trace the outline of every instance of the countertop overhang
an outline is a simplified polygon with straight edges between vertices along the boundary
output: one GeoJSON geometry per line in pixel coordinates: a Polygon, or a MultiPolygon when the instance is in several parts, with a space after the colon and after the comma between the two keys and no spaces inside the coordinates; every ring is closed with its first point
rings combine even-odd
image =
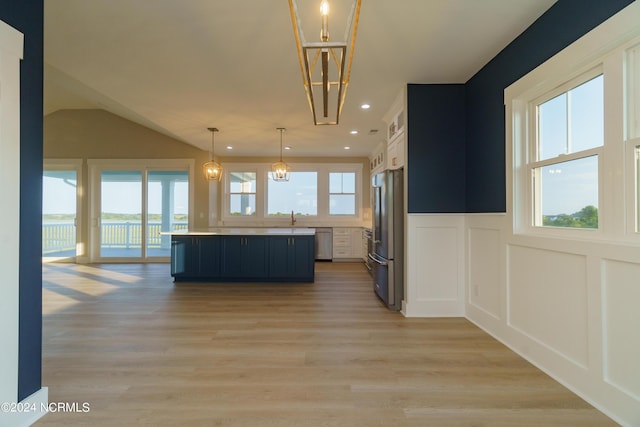
{"type": "Polygon", "coordinates": [[[186,230],[167,232],[161,232],[162,235],[185,236],[213,236],[217,235],[226,236],[246,236],[250,235],[265,236],[289,236],[294,235],[305,236],[309,235],[311,236],[315,235],[315,228],[294,227],[290,228],[268,228],[256,227],[252,228],[236,227],[217,227],[215,228],[186,230]]]}

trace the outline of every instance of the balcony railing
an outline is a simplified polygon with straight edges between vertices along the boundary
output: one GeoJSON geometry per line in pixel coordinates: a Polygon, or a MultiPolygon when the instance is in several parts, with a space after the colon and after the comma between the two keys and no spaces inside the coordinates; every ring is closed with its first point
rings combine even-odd
{"type": "MultiPolygon", "coordinates": [[[[142,245],[142,227],[140,223],[122,222],[101,223],[101,248],[140,248],[142,245]]],[[[43,255],[57,252],[70,251],[74,251],[76,244],[76,230],[73,223],[63,222],[58,223],[52,222],[48,222],[42,224],[42,249],[43,255]]],[[[148,222],[147,239],[147,248],[161,248],[163,243],[161,234],[161,223],[157,222],[148,222]]],[[[188,222],[173,222],[173,231],[186,230],[188,227],[188,222]]]]}

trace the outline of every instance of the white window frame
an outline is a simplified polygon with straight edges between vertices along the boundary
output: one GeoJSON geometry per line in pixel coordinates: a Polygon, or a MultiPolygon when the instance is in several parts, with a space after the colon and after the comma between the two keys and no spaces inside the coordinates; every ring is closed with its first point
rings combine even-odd
{"type": "Polygon", "coordinates": [[[527,199],[530,204],[528,211],[532,213],[528,221],[532,227],[541,227],[558,229],[562,227],[542,226],[541,199],[542,195],[540,186],[541,178],[539,171],[543,167],[596,156],[598,160],[598,209],[599,225],[598,229],[584,228],[570,228],[594,233],[601,229],[601,195],[602,156],[606,142],[601,146],[566,154],[562,154],[555,157],[539,160],[539,124],[538,107],[544,103],[581,85],[603,74],[602,65],[599,66],[577,76],[530,102],[528,116],[531,121],[529,128],[529,134],[526,142],[528,151],[527,174],[532,180],[529,186],[531,190],[531,196],[527,199]]]}
{"type": "Polygon", "coordinates": [[[627,160],[626,167],[626,171],[634,171],[628,173],[626,185],[626,198],[629,202],[627,206],[626,216],[627,218],[627,233],[640,236],[640,42],[638,44],[631,46],[626,50],[626,62],[625,60],[627,78],[626,83],[626,107],[627,107],[625,141],[626,145],[625,150],[625,156],[627,160]]]}
{"type": "Polygon", "coordinates": [[[638,197],[635,157],[635,147],[640,145],[640,138],[629,139],[629,114],[639,107],[629,101],[629,83],[626,79],[627,52],[632,47],[640,45],[640,27],[636,26],[634,31],[594,31],[591,39],[581,39],[540,66],[510,86],[505,90],[507,183],[507,201],[512,224],[512,234],[575,239],[579,240],[640,242],[640,235],[637,231],[638,197]],[[568,87],[575,87],[576,79],[587,82],[589,73],[597,76],[599,66],[604,76],[604,146],[562,156],[561,161],[598,155],[599,229],[547,227],[535,226],[534,193],[532,166],[539,167],[549,160],[535,162],[536,106],[542,98],[551,99],[553,93],[561,93],[568,87]]]}

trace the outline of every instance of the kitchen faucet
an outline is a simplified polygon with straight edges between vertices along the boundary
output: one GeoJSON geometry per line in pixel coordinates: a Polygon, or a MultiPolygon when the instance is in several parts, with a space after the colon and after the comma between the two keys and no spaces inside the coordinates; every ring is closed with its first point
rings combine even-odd
{"type": "Polygon", "coordinates": [[[291,214],[291,226],[294,226],[296,222],[296,220],[294,216],[294,212],[292,209],[291,214]]]}

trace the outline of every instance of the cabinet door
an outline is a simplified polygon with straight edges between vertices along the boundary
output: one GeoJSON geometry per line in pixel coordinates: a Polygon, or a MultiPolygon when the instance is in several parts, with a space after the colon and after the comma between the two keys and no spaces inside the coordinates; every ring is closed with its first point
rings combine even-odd
{"type": "Polygon", "coordinates": [[[291,271],[292,277],[299,279],[305,279],[312,280],[313,278],[315,258],[315,244],[313,236],[297,237],[292,238],[293,244],[292,246],[294,255],[291,271]]]}
{"type": "Polygon", "coordinates": [[[287,277],[290,273],[290,265],[292,261],[291,241],[291,237],[281,236],[271,236],[269,243],[269,272],[271,278],[282,278],[287,277]]]}
{"type": "Polygon", "coordinates": [[[232,236],[224,236],[222,239],[222,266],[221,264],[222,275],[226,277],[236,277],[240,276],[242,269],[242,246],[244,242],[244,237],[232,236]]]}
{"type": "Polygon", "coordinates": [[[269,247],[269,277],[273,279],[288,280],[297,280],[312,281],[313,279],[315,256],[315,236],[299,236],[295,237],[279,236],[274,236],[270,238],[269,247]]]}
{"type": "Polygon", "coordinates": [[[232,278],[253,278],[266,277],[268,273],[267,250],[267,241],[265,237],[249,236],[251,237],[229,236],[222,237],[222,276],[232,278]]]}
{"type": "Polygon", "coordinates": [[[197,258],[198,266],[198,275],[204,277],[218,277],[220,274],[220,238],[213,236],[209,237],[201,237],[197,239],[197,246],[198,254],[197,258]]]}
{"type": "Polygon", "coordinates": [[[242,277],[253,278],[262,278],[267,277],[269,271],[268,258],[267,237],[244,237],[244,243],[241,247],[242,258],[241,263],[241,273],[242,277]]]}
{"type": "Polygon", "coordinates": [[[171,275],[175,277],[186,276],[193,274],[194,270],[193,265],[193,259],[194,247],[192,238],[187,236],[172,236],[171,247],[171,275]]]}

